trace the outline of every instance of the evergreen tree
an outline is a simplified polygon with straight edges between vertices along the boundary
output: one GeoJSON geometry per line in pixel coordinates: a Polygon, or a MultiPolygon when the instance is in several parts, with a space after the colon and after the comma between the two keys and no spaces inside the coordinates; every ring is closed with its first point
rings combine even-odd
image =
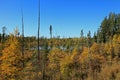
{"type": "Polygon", "coordinates": [[[2,34],[0,32],[0,44],[2,40],[2,34]]]}
{"type": "Polygon", "coordinates": [[[80,34],[81,36],[82,39],[84,34],[83,32],[83,29],[82,29],[80,34]]]}
{"type": "Polygon", "coordinates": [[[5,39],[6,31],[6,27],[4,27],[6,26],[2,27],[2,43],[4,43],[5,39]]]}
{"type": "Polygon", "coordinates": [[[52,25],[50,25],[50,36],[52,39],[52,25]]]}

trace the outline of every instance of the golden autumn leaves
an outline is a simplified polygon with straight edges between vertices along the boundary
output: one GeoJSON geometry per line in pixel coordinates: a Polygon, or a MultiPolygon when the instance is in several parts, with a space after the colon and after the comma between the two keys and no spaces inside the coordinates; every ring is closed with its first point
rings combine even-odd
{"type": "Polygon", "coordinates": [[[112,42],[100,43],[93,43],[91,47],[90,48],[86,47],[85,48],[84,46],[82,51],[79,51],[78,47],[76,47],[70,52],[61,50],[57,48],[53,48],[48,55],[48,60],[49,58],[48,62],[49,60],[48,67],[46,68],[50,68],[52,75],[54,78],[59,80],[61,76],[66,80],[67,79],[72,79],[70,78],[76,79],[81,78],[81,79],[85,78],[85,77],[90,79],[89,77],[94,75],[98,77],[95,78],[100,78],[100,80],[104,79],[99,77],[101,76],[98,76],[99,75],[104,76],[100,74],[103,74],[103,71],[100,70],[104,70],[104,66],[106,67],[107,65],[111,63],[111,64],[116,65],[112,62],[115,61],[117,61],[119,58],[120,52],[119,54],[120,50],[120,47],[119,49],[120,43],[119,45],[120,41],[120,35],[114,35],[113,40],[112,38],[112,42]],[[58,78],[57,74],[61,75],[59,77],[58,78]],[[86,76],[84,77],[82,76],[86,76]],[[88,77],[86,77],[87,75],[88,77]]]}
{"type": "MultiPolygon", "coordinates": [[[[25,68],[23,69],[21,64],[23,59],[22,60],[21,48],[21,44],[18,38],[19,37],[14,34],[11,34],[7,39],[4,44],[4,47],[2,51],[1,50],[2,55],[0,57],[0,80],[22,80],[23,78],[26,80],[32,79],[33,80],[38,80],[44,73],[45,79],[52,80],[58,80],[62,79],[65,80],[76,80],[80,79],[82,80],[84,79],[89,80],[93,80],[93,78],[99,80],[107,79],[109,80],[112,74],[116,75],[116,79],[120,79],[119,77],[120,71],[118,68],[120,65],[118,64],[120,56],[120,35],[117,34],[113,36],[113,39],[111,39],[111,42],[101,43],[92,43],[90,47],[87,47],[86,45],[81,48],[81,46],[79,46],[73,47],[73,49],[69,49],[70,45],[70,44],[67,44],[68,48],[67,50],[61,49],[60,48],[55,46],[51,44],[49,45],[53,47],[50,50],[46,51],[45,50],[41,51],[41,56],[43,60],[41,60],[40,65],[42,62],[43,66],[44,72],[42,72],[43,70],[39,70],[42,68],[36,64],[38,64],[35,60],[36,56],[35,58],[37,52],[35,51],[29,51],[25,50],[25,68]],[[109,72],[107,75],[104,71],[108,71],[109,72]],[[103,78],[105,77],[105,74],[107,77],[108,78],[103,78]],[[109,71],[108,70],[108,69],[112,69],[109,71]]],[[[58,42],[56,41],[58,40],[54,39],[55,43],[55,45],[60,45],[61,42],[62,44],[62,40],[58,42]]],[[[73,41],[69,42],[71,43],[73,41]]]]}
{"type": "Polygon", "coordinates": [[[17,76],[18,73],[21,69],[21,61],[22,59],[20,49],[20,44],[16,36],[15,36],[11,34],[9,37],[9,39],[5,42],[4,47],[4,49],[2,51],[2,55],[0,59],[1,63],[1,67],[0,65],[1,69],[1,73],[3,80],[6,79],[7,80],[8,78],[11,79],[17,76]]]}

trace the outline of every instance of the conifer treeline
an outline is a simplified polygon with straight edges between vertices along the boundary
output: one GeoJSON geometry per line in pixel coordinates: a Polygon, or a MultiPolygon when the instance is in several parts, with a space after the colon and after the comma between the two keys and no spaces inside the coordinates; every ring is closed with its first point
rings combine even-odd
{"type": "MultiPolygon", "coordinates": [[[[104,42],[104,43],[108,41],[113,38],[114,35],[116,34],[120,34],[120,14],[110,13],[108,17],[106,16],[103,20],[101,24],[99,30],[98,28],[97,34],[94,35],[97,36],[98,42],[104,42]]],[[[96,41],[97,41],[97,40],[96,39],[96,41]]]]}

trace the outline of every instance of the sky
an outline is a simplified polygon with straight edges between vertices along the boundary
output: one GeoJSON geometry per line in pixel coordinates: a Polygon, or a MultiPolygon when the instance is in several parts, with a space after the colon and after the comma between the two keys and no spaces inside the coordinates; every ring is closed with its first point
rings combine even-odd
{"type": "MultiPolygon", "coordinates": [[[[80,37],[80,32],[83,28],[84,33],[84,37],[88,32],[89,30],[91,31],[91,35],[93,35],[94,32],[96,32],[105,16],[108,16],[110,12],[113,12],[117,14],[120,13],[120,0],[40,0],[40,36],[48,37],[48,38],[50,37],[50,33],[49,29],[50,25],[52,25],[53,31],[53,36],[56,37],[58,36],[63,37],[80,37]]],[[[4,25],[7,29],[6,28],[6,33],[8,34],[14,31],[15,28],[18,27],[21,34],[21,25],[22,21],[21,16],[21,7],[23,10],[25,32],[25,36],[37,36],[38,18],[38,0],[0,0],[0,33],[2,33],[2,28],[4,25]]]]}

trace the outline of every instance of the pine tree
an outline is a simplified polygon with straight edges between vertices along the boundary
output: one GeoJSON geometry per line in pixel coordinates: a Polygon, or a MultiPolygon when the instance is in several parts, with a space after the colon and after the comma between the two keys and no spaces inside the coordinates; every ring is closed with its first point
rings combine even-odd
{"type": "Polygon", "coordinates": [[[52,25],[50,25],[50,36],[52,39],[52,25]]]}

